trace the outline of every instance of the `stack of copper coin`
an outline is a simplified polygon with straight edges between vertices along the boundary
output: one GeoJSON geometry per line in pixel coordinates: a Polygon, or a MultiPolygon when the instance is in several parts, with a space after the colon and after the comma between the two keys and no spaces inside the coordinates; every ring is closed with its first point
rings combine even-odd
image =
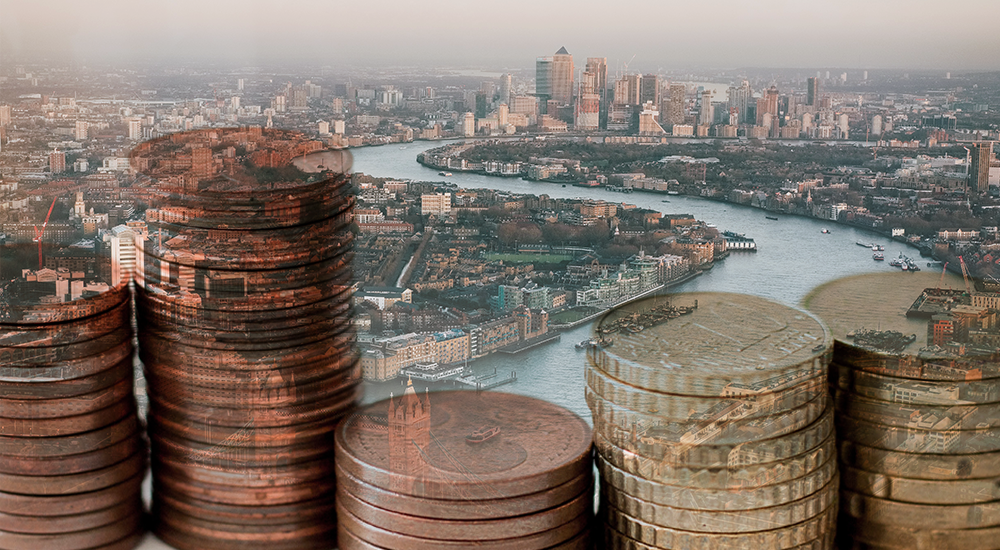
{"type": "MultiPolygon", "coordinates": [[[[934,319],[905,317],[915,299],[930,290],[927,301],[942,301],[957,318],[965,317],[965,330],[976,330],[967,319],[978,317],[986,308],[963,307],[964,293],[922,288],[939,280],[937,274],[929,274],[923,285],[907,289],[894,301],[894,293],[877,290],[885,275],[853,279],[853,291],[839,290],[842,299],[826,299],[821,288],[816,295],[814,311],[830,324],[836,339],[829,378],[834,392],[842,477],[840,523],[845,548],[937,549],[1000,549],[1000,364],[996,348],[951,340],[963,338],[955,333],[935,344],[933,330],[927,337],[927,324],[934,325],[934,319]],[[880,304],[875,312],[860,312],[841,304],[855,300],[880,304]],[[867,316],[884,315],[884,322],[867,316]]],[[[899,287],[898,276],[892,275],[892,285],[899,287]]],[[[951,315],[942,311],[939,321],[951,315]]]]}
{"type": "Polygon", "coordinates": [[[598,467],[601,475],[601,510],[605,547],[612,549],[679,548],[744,549],[832,548],[837,510],[838,483],[832,411],[825,382],[831,340],[823,324],[805,312],[755,297],[718,293],[694,293],[649,298],[609,312],[596,326],[598,345],[588,353],[586,398],[593,414],[598,467]]]}
{"type": "Polygon", "coordinates": [[[225,549],[266,544],[271,550],[326,547],[335,540],[333,426],[360,398],[360,374],[350,321],[350,253],[353,198],[349,193],[348,152],[318,151],[318,144],[297,133],[257,128],[188,132],[141,144],[131,157],[152,204],[146,215],[151,226],[137,280],[137,312],[141,358],[144,364],[150,408],[148,418],[153,460],[153,529],[164,542],[185,549],[225,549]]]}
{"type": "Polygon", "coordinates": [[[39,271],[28,280],[16,280],[0,287],[0,548],[16,550],[44,548],[75,549],[105,548],[130,549],[138,543],[143,531],[143,508],[139,489],[146,470],[146,448],[137,414],[134,387],[130,297],[127,280],[114,288],[94,278],[75,291],[60,288],[55,270],[39,271]]]}
{"type": "Polygon", "coordinates": [[[590,548],[589,523],[593,514],[593,487],[590,427],[574,413],[538,399],[495,392],[453,391],[418,394],[410,384],[402,396],[367,406],[344,420],[337,428],[336,455],[339,549],[346,550],[381,548],[398,550],[477,549],[583,549],[590,548]]]}

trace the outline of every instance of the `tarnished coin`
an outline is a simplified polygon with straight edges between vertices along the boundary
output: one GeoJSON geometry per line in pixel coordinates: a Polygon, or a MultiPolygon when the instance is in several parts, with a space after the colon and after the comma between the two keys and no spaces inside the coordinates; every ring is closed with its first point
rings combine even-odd
{"type": "Polygon", "coordinates": [[[239,472],[246,468],[265,468],[313,461],[329,454],[333,443],[321,439],[305,440],[302,444],[284,447],[255,447],[249,438],[235,437],[224,445],[212,445],[186,440],[162,430],[150,432],[151,456],[170,456],[175,462],[210,465],[239,472]]]}
{"type": "Polygon", "coordinates": [[[114,543],[134,533],[140,528],[143,517],[142,509],[137,509],[130,515],[123,519],[109,524],[85,530],[68,533],[44,534],[25,534],[0,531],[0,546],[6,550],[37,550],[41,548],[48,550],[87,550],[95,548],[104,548],[106,544],[114,543]]]}
{"type": "Polygon", "coordinates": [[[658,481],[674,485],[703,489],[738,488],[757,487],[786,481],[803,476],[816,469],[836,455],[835,437],[831,434],[824,442],[804,453],[790,457],[773,460],[773,455],[743,450],[739,448],[734,449],[728,464],[716,467],[696,467],[661,459],[655,460],[618,447],[606,439],[598,430],[594,436],[596,448],[601,456],[611,464],[627,473],[653,481],[658,481]]]}
{"type": "Polygon", "coordinates": [[[829,407],[829,399],[825,393],[817,396],[814,400],[795,408],[777,411],[767,416],[743,420],[738,412],[725,411],[703,418],[696,417],[684,422],[667,422],[654,413],[640,413],[604,399],[585,387],[585,397],[593,415],[595,430],[610,432],[617,430],[630,431],[655,431],[658,438],[665,443],[672,442],[679,447],[692,447],[706,445],[741,444],[756,440],[766,436],[775,437],[801,430],[819,418],[829,407]]]}
{"type": "Polygon", "coordinates": [[[754,393],[790,378],[825,376],[831,336],[825,326],[812,314],[764,299],[745,295],[721,293],[687,293],[647,298],[613,310],[599,321],[595,329],[600,336],[616,335],[613,348],[592,351],[590,364],[617,379],[635,385],[677,394],[711,397],[754,393]]]}
{"type": "MultiPolygon", "coordinates": [[[[157,464],[153,471],[154,487],[168,486],[174,492],[214,503],[248,506],[263,502],[274,504],[290,504],[318,499],[334,491],[334,478],[332,473],[327,480],[305,480],[301,483],[279,483],[269,487],[253,487],[196,482],[184,476],[183,471],[169,471],[161,465],[157,464]]],[[[297,482],[297,474],[294,468],[286,468],[287,475],[297,482]]]]}
{"type": "Polygon", "coordinates": [[[7,383],[26,383],[47,384],[52,382],[83,378],[97,374],[123,361],[132,357],[133,349],[131,339],[95,355],[72,360],[40,366],[30,366],[4,365],[0,366],[0,382],[7,383]]]}
{"type": "Polygon", "coordinates": [[[336,462],[344,471],[380,488],[413,496],[454,500],[508,498],[546,490],[590,471],[591,431],[584,421],[570,411],[534,398],[496,392],[448,391],[418,396],[410,385],[403,396],[367,406],[345,419],[336,430],[336,462]]]}
{"type": "Polygon", "coordinates": [[[5,287],[5,298],[0,309],[0,317],[3,321],[2,325],[20,325],[24,327],[35,325],[47,325],[81,320],[113,309],[129,299],[129,289],[127,280],[102,292],[65,302],[49,303],[52,290],[38,290],[22,280],[16,280],[5,287]]]}
{"type": "MultiPolygon", "coordinates": [[[[125,322],[119,329],[97,337],[63,345],[57,345],[38,347],[0,347],[0,365],[6,365],[24,367],[44,367],[66,361],[76,360],[99,354],[132,339],[132,332],[125,322]]],[[[48,338],[34,343],[41,344],[48,341],[48,338]]]]}
{"type": "Polygon", "coordinates": [[[376,546],[390,550],[438,550],[443,549],[456,550],[460,549],[527,550],[538,550],[551,548],[571,540],[586,531],[591,519],[591,513],[584,514],[564,524],[545,531],[524,537],[513,538],[489,539],[470,541],[431,539],[408,536],[365,523],[339,505],[337,511],[338,526],[341,533],[347,532],[356,538],[376,546]]]}
{"type": "Polygon", "coordinates": [[[990,478],[1000,478],[1000,452],[968,454],[926,454],[915,452],[894,451],[876,448],[848,441],[840,441],[839,445],[840,449],[839,456],[842,463],[872,472],[879,472],[887,475],[915,479],[938,480],[956,480],[990,478]]]}
{"type": "MultiPolygon", "coordinates": [[[[255,446],[266,447],[279,447],[293,445],[306,441],[329,438],[332,427],[336,425],[336,418],[326,418],[304,424],[273,427],[247,426],[226,426],[197,422],[191,419],[167,414],[161,407],[147,419],[152,431],[162,430],[196,442],[212,445],[223,445],[227,442],[244,439],[251,440],[255,446]]],[[[211,417],[205,420],[211,421],[211,417]]]]}
{"type": "Polygon", "coordinates": [[[17,348],[43,348],[73,345],[104,336],[128,327],[131,314],[131,303],[124,295],[121,302],[105,311],[95,313],[87,318],[85,322],[74,322],[47,324],[18,324],[0,323],[0,349],[14,353],[17,348]]]}
{"type": "Polygon", "coordinates": [[[121,483],[134,476],[145,472],[147,466],[145,448],[122,461],[116,461],[101,468],[74,474],[56,475],[26,475],[0,474],[0,492],[30,495],[58,495],[84,493],[98,490],[121,483]]]}
{"type": "Polygon", "coordinates": [[[145,452],[145,444],[141,438],[138,426],[134,424],[131,430],[111,432],[100,442],[101,447],[95,450],[78,454],[31,458],[27,457],[0,457],[0,475],[29,476],[47,476],[70,475],[97,470],[124,460],[139,451],[145,452]]]}
{"type": "Polygon", "coordinates": [[[1000,527],[993,527],[974,529],[939,529],[933,525],[926,525],[921,528],[909,528],[877,523],[869,520],[844,517],[841,521],[841,529],[845,535],[871,547],[899,550],[965,550],[972,549],[995,550],[1000,549],[1000,527]]]}
{"type": "Polygon", "coordinates": [[[0,513],[15,515],[50,516],[62,516],[93,512],[133,499],[139,495],[143,474],[139,474],[119,484],[96,491],[69,495],[23,495],[8,493],[0,493],[0,513]]]}
{"type": "Polygon", "coordinates": [[[956,428],[956,423],[944,418],[933,424],[922,426],[916,423],[913,427],[888,426],[854,418],[841,414],[836,419],[838,434],[842,439],[882,449],[917,453],[936,454],[964,454],[1000,451],[1000,427],[962,430],[956,428]]]}
{"type": "Polygon", "coordinates": [[[0,390],[5,399],[32,400],[44,400],[70,398],[88,395],[100,391],[124,380],[131,380],[133,376],[132,356],[129,356],[116,364],[108,365],[102,370],[92,375],[79,378],[67,379],[54,378],[50,379],[36,379],[28,381],[21,379],[12,379],[0,377],[0,390]]]}
{"type": "Polygon", "coordinates": [[[19,399],[0,397],[0,423],[7,423],[10,419],[37,420],[56,419],[86,414],[98,411],[133,396],[134,390],[133,376],[126,376],[116,383],[91,393],[72,397],[49,399],[19,399]]]}
{"type": "MultiPolygon", "coordinates": [[[[133,395],[128,396],[109,406],[96,411],[78,415],[59,418],[29,419],[22,418],[12,419],[0,419],[0,436],[36,439],[54,437],[62,437],[79,434],[103,428],[119,421],[127,416],[136,414],[136,403],[133,395]]],[[[0,442],[10,441],[3,438],[0,442]]]]}
{"type": "Polygon", "coordinates": [[[789,503],[812,494],[824,487],[836,476],[837,466],[836,460],[832,459],[817,469],[801,477],[784,482],[755,488],[717,489],[702,489],[673,485],[652,481],[626,473],[616,468],[599,456],[596,461],[603,482],[633,497],[656,504],[684,509],[730,511],[773,507],[789,503]]]}
{"type": "Polygon", "coordinates": [[[66,436],[40,438],[0,437],[0,464],[0,471],[9,471],[2,466],[8,462],[28,458],[61,457],[76,454],[89,452],[103,447],[107,441],[114,441],[136,432],[138,422],[135,415],[126,415],[115,423],[97,430],[85,433],[66,436]]]}
{"type": "Polygon", "coordinates": [[[124,520],[133,515],[142,512],[143,508],[141,500],[137,494],[133,499],[127,500],[115,505],[92,512],[62,516],[43,516],[0,514],[0,532],[27,534],[58,534],[82,531],[124,520]]]}
{"type": "Polygon", "coordinates": [[[964,505],[942,505],[903,503],[860,494],[847,489],[841,489],[841,512],[851,517],[877,523],[909,528],[924,528],[931,526],[936,529],[970,529],[1000,526],[1000,501],[995,501],[964,505]]]}
{"type": "Polygon", "coordinates": [[[595,417],[595,424],[598,428],[595,432],[618,448],[627,450],[647,459],[651,459],[664,466],[705,469],[728,468],[732,461],[750,463],[776,461],[799,455],[819,445],[834,432],[833,408],[829,407],[816,421],[801,429],[790,433],[777,435],[760,432],[758,439],[738,444],[720,444],[676,445],[668,428],[658,426],[642,430],[638,428],[625,430],[616,426],[603,424],[595,417]]]}
{"type": "Polygon", "coordinates": [[[925,480],[904,478],[869,472],[848,466],[842,466],[841,471],[844,487],[862,494],[895,501],[922,504],[970,504],[1000,500],[1000,478],[935,480],[925,480]]]}
{"type": "Polygon", "coordinates": [[[805,521],[818,515],[836,503],[839,480],[835,476],[828,484],[817,491],[802,498],[785,504],[771,507],[732,511],[725,511],[677,508],[644,501],[606,484],[601,491],[602,500],[623,513],[657,526],[706,533],[739,533],[769,530],[785,527],[805,521]]]}
{"type": "Polygon", "coordinates": [[[595,395],[622,407],[646,414],[654,414],[667,422],[699,422],[720,416],[742,421],[769,416],[782,411],[795,408],[813,401],[819,396],[827,393],[827,379],[821,375],[803,380],[795,385],[761,395],[753,394],[745,396],[710,397],[691,397],[634,386],[618,380],[593,367],[589,367],[585,370],[588,387],[595,395]]]}
{"type": "Polygon", "coordinates": [[[539,512],[567,502],[585,491],[593,489],[594,479],[591,474],[584,474],[549,490],[508,499],[470,500],[445,500],[416,497],[390,492],[364,482],[337,468],[337,486],[339,491],[346,492],[372,506],[402,514],[421,517],[454,520],[468,520],[491,519],[520,516],[539,512]]]}
{"type": "Polygon", "coordinates": [[[916,380],[892,376],[879,372],[872,372],[850,368],[833,362],[830,366],[831,384],[843,391],[853,394],[884,401],[918,405],[967,405],[1000,403],[1000,386],[991,380],[950,380],[946,381],[930,380],[916,380]]]}

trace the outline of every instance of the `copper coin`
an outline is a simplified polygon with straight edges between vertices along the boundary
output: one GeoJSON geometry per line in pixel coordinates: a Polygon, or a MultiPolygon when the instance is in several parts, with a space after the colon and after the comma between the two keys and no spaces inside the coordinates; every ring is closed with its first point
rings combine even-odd
{"type": "Polygon", "coordinates": [[[113,463],[102,468],[79,473],[62,475],[36,475],[29,476],[5,474],[0,474],[0,491],[28,495],[57,495],[83,493],[99,490],[117,484],[146,471],[146,454],[143,449],[123,461],[113,463]]]}
{"type": "Polygon", "coordinates": [[[236,472],[234,468],[225,468],[210,464],[194,464],[190,462],[176,461],[168,457],[157,456],[152,459],[154,469],[158,475],[184,479],[212,486],[216,485],[255,489],[297,485],[314,481],[328,484],[334,477],[334,468],[330,460],[323,458],[311,462],[299,463],[283,466],[273,466],[257,468],[243,468],[236,472]]]}
{"type": "MultiPolygon", "coordinates": [[[[289,484],[281,483],[266,487],[253,487],[197,482],[185,477],[184,471],[171,471],[158,464],[153,473],[156,486],[169,486],[173,492],[185,495],[189,497],[216,503],[248,506],[264,502],[272,504],[287,504],[318,499],[334,491],[334,478],[332,473],[327,480],[307,480],[297,483],[298,478],[293,467],[286,469],[289,484]]],[[[239,465],[234,463],[234,469],[239,465]]]]}
{"type": "Polygon", "coordinates": [[[81,378],[91,376],[132,357],[133,349],[130,340],[100,353],[82,358],[50,365],[30,367],[11,365],[0,366],[0,381],[7,382],[45,384],[50,382],[81,378]]]}
{"type": "Polygon", "coordinates": [[[61,516],[92,512],[115,505],[138,496],[144,472],[119,484],[96,491],[69,495],[47,495],[43,496],[21,495],[9,493],[0,493],[0,512],[16,515],[51,516],[61,516]]]}
{"type": "Polygon", "coordinates": [[[122,328],[96,338],[84,340],[72,344],[41,347],[0,347],[0,364],[23,367],[42,366],[49,366],[57,363],[79,359],[101,353],[132,339],[132,331],[128,326],[123,324],[122,328]]]}
{"type": "Polygon", "coordinates": [[[74,515],[60,516],[40,516],[0,514],[0,532],[27,534],[54,534],[69,533],[86,530],[124,520],[133,515],[142,512],[143,508],[141,498],[137,497],[97,511],[74,515]]]}
{"type": "Polygon", "coordinates": [[[211,417],[216,425],[239,427],[247,426],[276,427],[311,423],[323,418],[334,419],[353,408],[363,391],[358,380],[344,386],[342,391],[328,399],[302,405],[288,406],[277,409],[267,407],[266,401],[262,400],[252,406],[250,401],[242,408],[224,408],[192,403],[174,403],[169,400],[163,399],[151,388],[147,389],[150,402],[150,410],[155,415],[160,408],[169,411],[175,417],[188,415],[192,419],[211,417]]]}
{"type": "Polygon", "coordinates": [[[289,504],[266,504],[247,506],[224,504],[205,501],[186,495],[178,495],[165,486],[154,484],[153,500],[160,502],[186,514],[202,518],[208,521],[242,525],[250,522],[259,524],[278,525],[290,523],[299,520],[311,518],[324,520],[335,517],[335,502],[332,494],[313,501],[301,501],[289,504]]]}
{"type": "Polygon", "coordinates": [[[336,536],[335,530],[330,529],[313,536],[298,536],[290,539],[279,533],[272,537],[258,537],[258,540],[248,540],[235,536],[231,533],[218,531],[194,530],[185,525],[175,526],[165,519],[153,516],[151,520],[153,533],[171,548],[179,550],[245,550],[249,547],[258,546],[265,547],[270,550],[314,550],[318,548],[334,548],[336,536]]]}
{"type": "Polygon", "coordinates": [[[841,512],[851,517],[900,527],[920,529],[930,526],[937,529],[970,529],[1000,526],[1000,501],[993,501],[962,505],[916,504],[899,502],[865,495],[841,488],[841,512]]]}
{"type": "Polygon", "coordinates": [[[421,538],[404,535],[394,531],[382,529],[366,523],[354,516],[342,507],[338,505],[337,516],[339,531],[378,547],[393,550],[487,549],[506,550],[537,550],[551,548],[572,539],[586,531],[591,519],[591,513],[583,514],[564,524],[545,531],[524,537],[465,541],[421,538]]]}
{"type": "Polygon", "coordinates": [[[84,320],[61,323],[37,325],[24,325],[0,323],[0,348],[6,349],[21,348],[41,348],[71,345],[103,336],[129,326],[131,314],[131,304],[129,300],[123,300],[123,302],[104,312],[98,313],[84,320]]]}
{"type": "Polygon", "coordinates": [[[522,537],[545,532],[567,522],[593,508],[593,494],[589,489],[568,501],[548,510],[511,518],[480,520],[449,520],[434,518],[426,518],[393,512],[372,506],[344,491],[338,491],[337,497],[339,506],[366,523],[405,535],[419,538],[470,541],[522,537]]]}
{"type": "Polygon", "coordinates": [[[35,550],[42,548],[49,550],[86,550],[103,547],[103,545],[116,542],[136,532],[142,524],[143,514],[140,510],[119,521],[91,529],[71,533],[51,534],[23,534],[9,533],[0,531],[0,547],[11,550],[35,550]]]}
{"type": "Polygon", "coordinates": [[[255,538],[269,540],[267,537],[291,537],[293,533],[303,536],[314,535],[332,531],[336,527],[335,517],[331,516],[322,519],[314,518],[294,518],[289,523],[278,525],[261,524],[250,522],[246,522],[242,524],[220,523],[210,521],[195,515],[189,515],[165,505],[161,501],[153,504],[152,514],[168,523],[178,526],[182,525],[191,531],[200,530],[204,532],[211,531],[221,533],[233,533],[247,538],[248,542],[255,538]]]}
{"type": "MultiPolygon", "coordinates": [[[[38,438],[61,437],[83,433],[102,428],[117,422],[126,416],[136,414],[136,404],[134,396],[130,395],[125,398],[103,409],[79,415],[44,419],[4,419],[0,424],[0,437],[38,438]]],[[[2,442],[9,440],[0,440],[2,442]]]]}
{"type": "Polygon", "coordinates": [[[115,364],[106,366],[103,370],[88,376],[65,380],[61,379],[25,381],[19,379],[15,381],[0,377],[0,391],[5,399],[40,400],[71,398],[98,392],[124,380],[132,380],[133,374],[132,356],[130,356],[115,364]]]}
{"type": "Polygon", "coordinates": [[[615,334],[614,348],[594,350],[591,365],[624,382],[674,394],[707,397],[722,397],[728,393],[751,390],[746,386],[767,385],[766,381],[785,378],[824,376],[832,337],[825,325],[810,313],[761,298],[738,294],[700,292],[646,298],[612,310],[597,323],[595,330],[599,335],[615,334]]]}
{"type": "Polygon", "coordinates": [[[176,417],[166,414],[161,408],[155,415],[150,417],[149,421],[167,432],[181,435],[190,440],[211,445],[221,444],[236,437],[245,437],[253,441],[255,446],[272,447],[292,445],[299,441],[307,441],[327,436],[336,422],[332,419],[323,419],[305,424],[276,427],[257,427],[249,428],[225,426],[197,422],[188,418],[176,417]]]}
{"type": "Polygon", "coordinates": [[[591,431],[584,421],[571,412],[538,399],[496,392],[450,391],[418,396],[410,385],[401,397],[369,405],[345,419],[337,428],[336,461],[344,471],[377,487],[414,496],[448,499],[486,499],[505,498],[539,492],[566,482],[590,470],[591,431]],[[408,435],[397,440],[392,427],[404,421],[408,435]]]}
{"type": "Polygon", "coordinates": [[[274,448],[252,446],[250,442],[234,440],[228,446],[218,445],[207,445],[168,436],[163,433],[151,433],[151,456],[160,456],[165,454],[173,458],[175,462],[186,462],[195,465],[202,464],[224,469],[228,468],[238,472],[245,468],[266,468],[312,461],[328,455],[330,445],[320,440],[307,441],[302,445],[274,448]]]}
{"type": "Polygon", "coordinates": [[[342,311],[332,311],[324,314],[320,317],[308,319],[307,323],[286,324],[284,328],[278,328],[278,324],[274,325],[273,329],[247,330],[240,328],[233,330],[220,330],[207,325],[202,327],[172,323],[162,324],[153,324],[145,315],[140,315],[140,331],[149,330],[154,331],[157,336],[164,337],[170,334],[181,337],[193,345],[204,347],[219,347],[216,342],[224,344],[223,349],[241,350],[278,349],[293,349],[305,343],[321,341],[338,332],[343,328],[349,309],[345,306],[342,311]]]}
{"type": "Polygon", "coordinates": [[[305,301],[292,301],[282,305],[280,316],[273,319],[249,321],[239,320],[225,310],[202,310],[196,314],[174,309],[143,307],[136,313],[142,322],[140,326],[147,326],[159,332],[166,330],[183,330],[194,335],[201,334],[217,338],[230,333],[253,333],[254,338],[266,341],[283,338],[293,338],[311,334],[319,330],[332,331],[339,327],[339,321],[345,320],[352,307],[344,298],[337,297],[329,299],[327,305],[310,315],[286,306],[304,302],[305,301]]]}
{"type": "Polygon", "coordinates": [[[16,399],[0,397],[0,417],[4,423],[9,419],[28,419],[35,420],[52,419],[91,413],[102,409],[133,395],[134,391],[134,383],[131,376],[122,379],[108,387],[84,395],[65,398],[47,399],[16,399]]]}
{"type": "Polygon", "coordinates": [[[937,550],[1000,549],[1000,527],[993,527],[974,529],[939,529],[932,525],[925,526],[921,528],[909,528],[886,524],[881,524],[870,520],[843,517],[841,527],[845,535],[874,547],[904,550],[937,550]]]}
{"type": "Polygon", "coordinates": [[[257,352],[264,352],[278,350],[286,351],[312,345],[321,345],[344,328],[344,324],[334,325],[334,328],[325,327],[312,333],[288,339],[258,340],[251,335],[243,334],[221,333],[198,330],[193,330],[178,326],[168,326],[158,329],[147,324],[140,317],[139,322],[139,333],[145,338],[154,337],[169,342],[183,342],[191,346],[212,350],[242,352],[246,351],[257,352]]]}
{"type": "MultiPolygon", "coordinates": [[[[338,546],[339,550],[383,550],[383,548],[364,541],[345,529],[341,529],[338,533],[338,546]]],[[[590,550],[593,548],[589,531],[584,531],[568,541],[561,543],[557,545],[548,547],[549,550],[590,550]]],[[[475,543],[470,543],[469,548],[481,548],[481,546],[475,543]]]]}
{"type": "Polygon", "coordinates": [[[519,516],[535,513],[563,504],[585,491],[593,489],[594,481],[592,474],[585,474],[549,490],[508,499],[472,500],[444,500],[416,497],[390,492],[366,483],[336,467],[338,491],[345,492],[375,507],[410,516],[454,520],[483,520],[519,516]]]}
{"type": "Polygon", "coordinates": [[[71,301],[57,304],[40,303],[33,300],[30,292],[20,292],[16,289],[8,288],[5,312],[3,324],[36,325],[43,325],[80,320],[108,311],[121,304],[129,299],[129,290],[127,281],[102,293],[71,301]],[[12,299],[15,295],[17,300],[12,299]]]}
{"type": "Polygon", "coordinates": [[[99,449],[77,454],[35,458],[0,456],[0,472],[7,475],[44,476],[69,475],[101,469],[117,463],[140,451],[145,452],[145,444],[142,440],[138,425],[134,425],[133,430],[113,432],[104,438],[99,449]]]}
{"type": "MultiPolygon", "coordinates": [[[[57,437],[38,438],[0,437],[0,465],[11,459],[58,457],[89,452],[103,447],[107,442],[118,440],[126,434],[134,434],[138,424],[136,415],[126,415],[124,418],[109,426],[88,433],[57,437]]],[[[0,471],[7,471],[1,466],[0,471]]]]}

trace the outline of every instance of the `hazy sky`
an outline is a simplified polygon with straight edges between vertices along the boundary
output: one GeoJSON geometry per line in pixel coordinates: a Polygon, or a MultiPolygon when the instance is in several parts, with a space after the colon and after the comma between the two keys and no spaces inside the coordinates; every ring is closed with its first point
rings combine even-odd
{"type": "Polygon", "coordinates": [[[611,69],[635,55],[631,68],[646,71],[692,67],[822,67],[934,69],[1000,69],[1000,0],[638,0],[634,1],[580,0],[554,2],[545,0],[293,0],[289,2],[255,0],[0,0],[0,53],[43,52],[82,62],[190,59],[251,64],[294,58],[333,65],[394,64],[474,65],[497,68],[531,68],[536,56],[549,55],[564,45],[581,65],[587,56],[606,56],[611,69]]]}

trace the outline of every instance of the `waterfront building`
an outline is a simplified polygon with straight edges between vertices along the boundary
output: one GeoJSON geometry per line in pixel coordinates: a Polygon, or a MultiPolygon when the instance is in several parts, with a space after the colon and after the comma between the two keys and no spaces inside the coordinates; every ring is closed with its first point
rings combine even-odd
{"type": "Polygon", "coordinates": [[[993,142],[981,142],[971,145],[970,150],[969,179],[968,182],[970,192],[981,195],[987,192],[989,185],[989,172],[993,154],[993,142]]]}

